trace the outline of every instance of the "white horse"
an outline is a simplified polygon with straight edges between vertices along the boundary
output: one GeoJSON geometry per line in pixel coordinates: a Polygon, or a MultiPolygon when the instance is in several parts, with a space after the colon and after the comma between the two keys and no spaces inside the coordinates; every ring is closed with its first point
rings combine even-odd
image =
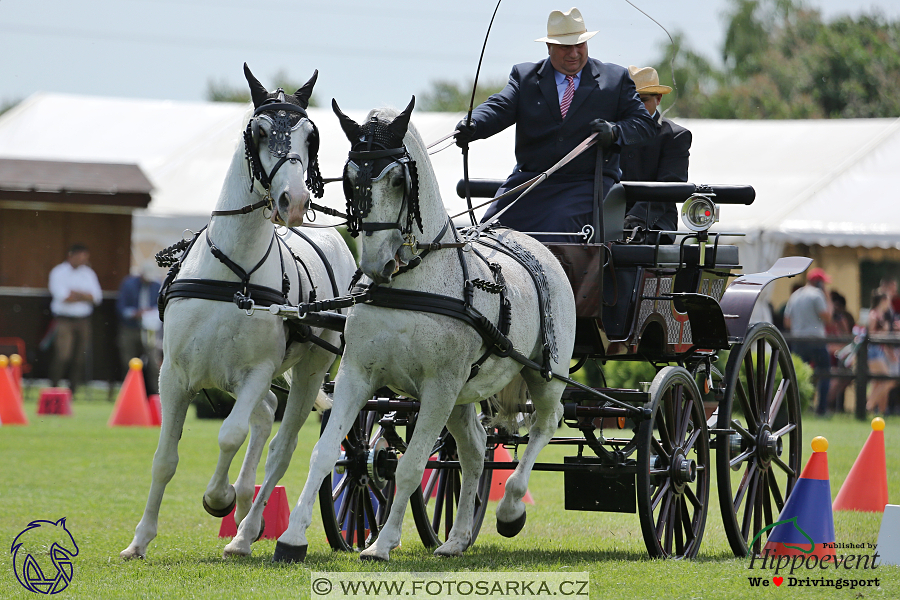
{"type": "MultiPolygon", "coordinates": [[[[534,459],[554,434],[563,410],[560,399],[566,385],[558,379],[547,380],[537,371],[524,368],[517,360],[490,355],[471,379],[472,367],[491,347],[473,326],[453,316],[366,304],[352,307],[345,326],[346,350],[337,376],[331,417],[312,454],[309,475],[285,533],[277,540],[274,561],[303,561],[307,548],[306,533],[319,487],[339,458],[340,442],[367,399],[384,385],[421,402],[414,434],[396,469],[396,494],[388,517],[376,540],[360,554],[363,559],[388,560],[390,551],[399,545],[403,515],[410,496],[420,484],[427,459],[444,424],[456,439],[462,471],[458,516],[444,544],[435,550],[435,555],[459,555],[470,545],[477,482],[483,469],[486,434],[476,415],[475,403],[525,379],[535,410],[526,451],[509,480],[496,512],[498,532],[511,538],[525,525],[524,497],[534,459]]],[[[499,236],[521,256],[530,255],[537,274],[530,273],[519,261],[496,249],[498,242],[475,246],[487,260],[470,251],[434,249],[418,264],[416,241],[454,243],[455,233],[440,196],[438,185],[422,139],[409,121],[414,101],[401,113],[388,109],[372,110],[365,124],[357,124],[333,106],[353,147],[345,172],[345,191],[351,195],[351,223],[362,232],[360,254],[362,271],[390,295],[399,290],[412,290],[464,299],[464,282],[478,279],[483,284],[473,291],[472,307],[496,325],[501,314],[499,294],[482,290],[504,284],[512,312],[508,337],[514,348],[536,363],[543,361],[551,337],[556,347],[547,367],[557,374],[567,374],[574,341],[575,309],[572,291],[558,260],[542,245],[526,235],[506,230],[499,236]],[[540,306],[534,278],[542,281],[552,317],[552,335],[542,336],[542,323],[551,321],[546,306],[540,306]],[[502,278],[494,276],[486,261],[501,266],[502,278]],[[463,254],[469,275],[464,277],[463,254]]],[[[517,405],[524,402],[524,394],[508,394],[507,413],[518,412],[517,405]]]]}
{"type": "MultiPolygon", "coordinates": [[[[224,517],[236,506],[235,520],[240,523],[251,507],[256,469],[271,430],[277,401],[270,388],[273,378],[291,368],[291,386],[283,421],[285,427],[296,432],[310,413],[334,354],[313,343],[292,340],[283,319],[270,315],[249,317],[232,300],[237,294],[245,309],[251,301],[264,304],[307,301],[312,291],[322,300],[346,291],[355,269],[354,259],[340,235],[332,229],[307,229],[307,240],[291,233],[279,240],[275,224],[300,225],[311,199],[307,186],[321,195],[321,181],[316,160],[319,134],[305,112],[317,74],[291,96],[279,89],[270,94],[243,65],[252,93],[254,110],[245,123],[244,143],[238,143],[211,221],[186,254],[168,291],[173,295],[165,309],[164,361],[160,373],[162,428],[152,467],[152,481],[146,508],[130,545],[120,555],[124,558],[143,557],[157,532],[158,514],[165,487],[175,473],[178,460],[177,450],[190,400],[203,388],[218,388],[235,396],[235,405],[219,432],[220,457],[203,499],[205,509],[215,516],[224,517]],[[249,426],[250,436],[246,456],[235,485],[229,484],[228,468],[247,435],[249,426]],[[284,277],[289,281],[289,293],[285,296],[284,277]]],[[[292,439],[282,435],[272,441],[269,456],[290,456],[297,444],[296,433],[292,439]]],[[[309,333],[335,346],[340,344],[337,332],[314,329],[309,333]]],[[[258,538],[264,525],[257,520],[252,530],[258,538]]],[[[264,505],[271,490],[266,490],[258,499],[264,505]]]]}

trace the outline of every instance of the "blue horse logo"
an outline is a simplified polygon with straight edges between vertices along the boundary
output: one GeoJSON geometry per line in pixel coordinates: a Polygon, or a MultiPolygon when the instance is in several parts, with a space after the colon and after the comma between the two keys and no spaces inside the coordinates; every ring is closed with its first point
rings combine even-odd
{"type": "Polygon", "coordinates": [[[72,580],[74,568],[72,559],[78,554],[79,550],[71,533],[66,529],[65,517],[55,522],[43,520],[32,521],[14,540],[11,549],[16,577],[22,586],[34,593],[47,594],[55,594],[64,590],[72,580]]]}

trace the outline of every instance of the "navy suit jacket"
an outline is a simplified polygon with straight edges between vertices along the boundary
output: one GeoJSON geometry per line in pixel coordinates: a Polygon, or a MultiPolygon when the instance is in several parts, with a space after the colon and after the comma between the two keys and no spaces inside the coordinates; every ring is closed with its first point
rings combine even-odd
{"type": "Polygon", "coordinates": [[[140,276],[130,275],[124,279],[120,285],[116,306],[120,321],[123,326],[134,328],[141,328],[141,318],[136,315],[136,311],[144,307],[140,307],[140,293],[143,285],[148,286],[147,297],[149,301],[149,307],[154,309],[161,286],[158,281],[150,281],[145,284],[140,276]]]}
{"type": "MultiPolygon", "coordinates": [[[[656,113],[658,133],[656,137],[644,144],[623,150],[621,157],[622,181],[633,181],[688,182],[689,151],[692,141],[691,132],[656,113]]],[[[642,202],[628,202],[625,214],[640,218],[648,229],[677,230],[677,208],[675,204],[642,202]]]]}
{"type": "MultiPolygon", "coordinates": [[[[618,131],[618,141],[605,158],[603,173],[618,182],[620,177],[618,149],[645,142],[656,134],[656,125],[640,101],[633,82],[624,67],[589,58],[581,73],[580,81],[565,119],[561,115],[554,70],[548,58],[536,63],[524,63],[513,66],[507,86],[477,107],[472,115],[475,132],[473,139],[487,138],[516,123],[516,171],[537,173],[546,170],[565,156],[590,134],[590,122],[599,118],[614,124],[618,131]]],[[[575,179],[592,180],[598,151],[593,147],[561,169],[551,178],[568,175],[575,179]]]]}

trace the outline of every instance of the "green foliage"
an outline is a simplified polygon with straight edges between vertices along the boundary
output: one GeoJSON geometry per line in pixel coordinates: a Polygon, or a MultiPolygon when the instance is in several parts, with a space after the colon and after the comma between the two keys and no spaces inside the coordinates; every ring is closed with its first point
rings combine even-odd
{"type": "Polygon", "coordinates": [[[724,69],[716,69],[707,60],[684,47],[682,35],[676,35],[674,48],[666,46],[656,67],[662,81],[670,81],[673,53],[678,97],[671,113],[684,117],[744,119],[782,119],[896,117],[900,112],[900,22],[889,22],[879,15],[864,15],[854,18],[845,16],[825,24],[817,11],[810,10],[799,0],[732,0],[722,53],[724,69]]]}
{"type": "Polygon", "coordinates": [[[808,364],[803,361],[799,356],[792,354],[792,360],[797,379],[798,390],[799,388],[801,410],[806,414],[813,406],[815,391],[815,386],[813,382],[813,377],[814,369],[808,364]]]}
{"type": "MultiPolygon", "coordinates": [[[[250,93],[248,85],[233,86],[225,80],[217,80],[209,79],[207,83],[206,97],[208,101],[217,102],[227,102],[246,103],[251,101],[250,93]]],[[[279,70],[272,79],[273,83],[265,86],[271,91],[281,87],[287,94],[292,94],[303,85],[306,81],[298,82],[294,80],[283,70],[279,70]]],[[[319,105],[314,93],[310,98],[309,106],[314,107],[319,105]]]]}
{"type": "MultiPolygon", "coordinates": [[[[430,89],[420,94],[418,103],[422,110],[440,112],[468,112],[474,80],[462,84],[447,80],[437,80],[431,82],[430,89]]],[[[503,79],[480,83],[475,94],[474,106],[478,106],[491,95],[500,91],[507,84],[503,79]]]]}

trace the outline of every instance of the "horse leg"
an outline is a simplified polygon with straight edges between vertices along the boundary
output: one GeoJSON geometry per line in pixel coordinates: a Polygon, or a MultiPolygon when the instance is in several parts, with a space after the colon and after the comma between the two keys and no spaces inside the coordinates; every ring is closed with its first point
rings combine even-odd
{"type": "MultiPolygon", "coordinates": [[[[239,473],[234,485],[237,503],[234,517],[236,524],[240,524],[249,511],[254,498],[256,473],[266,442],[271,434],[277,403],[277,399],[274,393],[269,391],[263,397],[251,414],[250,423],[250,434],[246,454],[239,473]]],[[[262,533],[261,529],[258,533],[262,533]]]]}
{"type": "Polygon", "coordinates": [[[152,479],[147,502],[142,518],[136,528],[133,540],[129,546],[119,554],[122,559],[145,558],[149,543],[156,537],[160,505],[167,485],[176,471],[178,460],[177,448],[183,429],[185,418],[192,395],[189,391],[183,388],[180,383],[174,382],[170,370],[164,365],[160,383],[162,420],[159,440],[152,464],[152,479]]]}
{"type": "Polygon", "coordinates": [[[498,533],[506,537],[513,537],[519,533],[524,526],[526,518],[525,505],[522,500],[528,488],[528,482],[532,468],[540,451],[545,447],[555,433],[559,420],[562,416],[563,409],[560,399],[565,384],[558,380],[546,381],[536,372],[524,370],[521,374],[527,384],[535,409],[532,426],[529,430],[529,442],[516,468],[507,480],[503,497],[498,504],[496,512],[498,533]]]}
{"type": "Polygon", "coordinates": [[[219,433],[218,440],[220,451],[216,469],[208,485],[203,497],[204,508],[215,517],[226,517],[236,505],[237,497],[235,489],[229,482],[228,471],[235,455],[246,439],[249,428],[250,416],[269,388],[273,371],[263,372],[259,369],[249,374],[249,376],[235,388],[235,405],[228,417],[224,420],[219,433]]]}
{"type": "Polygon", "coordinates": [[[435,550],[434,554],[438,556],[460,556],[472,542],[472,529],[474,521],[475,499],[479,479],[483,470],[487,435],[477,416],[474,403],[454,407],[446,426],[456,440],[461,469],[461,489],[458,504],[457,518],[445,543],[435,550]]]}
{"type": "Polygon", "coordinates": [[[298,433],[308,417],[316,400],[327,367],[320,369],[309,376],[295,376],[300,367],[295,365],[287,404],[281,426],[270,444],[265,470],[265,476],[258,495],[249,512],[239,525],[237,533],[230,543],[224,547],[223,557],[236,556],[249,556],[252,552],[251,545],[262,531],[262,518],[264,509],[272,492],[287,470],[298,441],[298,433]]]}
{"type": "Polygon", "coordinates": [[[374,388],[364,373],[349,375],[345,372],[350,370],[345,361],[337,378],[333,404],[330,417],[324,431],[313,448],[308,476],[296,506],[291,513],[287,530],[277,540],[273,562],[296,562],[303,561],[306,555],[308,544],[305,532],[312,522],[312,512],[319,488],[327,475],[331,473],[340,455],[341,443],[366,402],[374,393],[374,388]]]}
{"type": "Polygon", "coordinates": [[[375,542],[360,553],[360,559],[388,561],[391,550],[399,546],[403,518],[409,498],[421,484],[426,463],[432,451],[434,444],[454,407],[456,394],[450,396],[445,389],[437,393],[430,393],[423,389],[419,413],[413,435],[406,451],[400,459],[395,475],[396,493],[388,517],[375,542]]]}

